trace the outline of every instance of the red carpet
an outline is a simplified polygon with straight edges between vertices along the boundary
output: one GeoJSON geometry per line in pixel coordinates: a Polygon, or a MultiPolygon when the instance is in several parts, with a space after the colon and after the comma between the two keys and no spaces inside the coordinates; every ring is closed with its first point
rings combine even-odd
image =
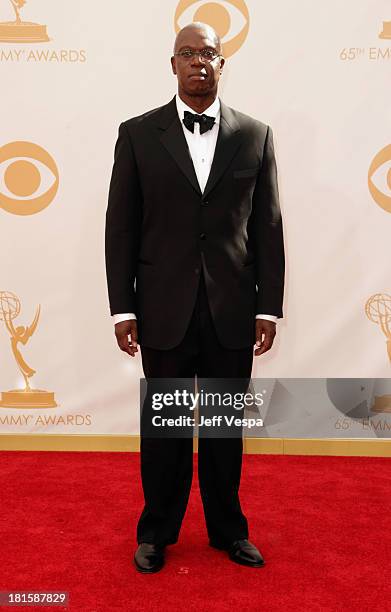
{"type": "MultiPolygon", "coordinates": [[[[230,562],[225,553],[208,547],[197,481],[194,486],[179,543],[168,548],[165,568],[157,575],[140,575],[134,569],[132,559],[135,543],[135,527],[142,504],[142,493],[139,478],[139,458],[138,454],[49,452],[1,452],[0,456],[2,508],[0,518],[1,531],[0,590],[67,590],[71,594],[68,610],[85,612],[194,610],[299,611],[391,611],[391,463],[389,459],[250,455],[244,457],[241,495],[243,508],[249,520],[251,540],[258,545],[266,560],[265,568],[258,569],[245,568],[230,562]]],[[[60,608],[5,607],[1,610],[64,610],[60,608]]]]}

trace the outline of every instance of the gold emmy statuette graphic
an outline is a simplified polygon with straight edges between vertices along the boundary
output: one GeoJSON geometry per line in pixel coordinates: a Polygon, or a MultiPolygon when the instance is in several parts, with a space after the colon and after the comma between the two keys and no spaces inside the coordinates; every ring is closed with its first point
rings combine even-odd
{"type": "Polygon", "coordinates": [[[391,360],[391,331],[389,325],[391,321],[391,297],[390,295],[378,293],[370,297],[366,303],[365,310],[367,316],[369,320],[379,325],[387,340],[387,349],[390,362],[391,360]]]}
{"type": "Polygon", "coordinates": [[[0,42],[19,43],[24,43],[47,42],[50,40],[47,34],[46,27],[47,26],[30,22],[23,22],[20,17],[20,10],[25,4],[27,0],[9,0],[11,3],[15,13],[16,19],[12,22],[0,22],[0,42]]]}
{"type": "MultiPolygon", "coordinates": [[[[383,294],[378,293],[370,297],[366,303],[365,310],[368,319],[380,326],[387,340],[387,350],[390,361],[391,361],[391,332],[389,324],[391,321],[391,295],[383,294]]],[[[376,395],[371,410],[377,413],[391,413],[391,395],[387,394],[383,395],[376,395]]]]}
{"type": "Polygon", "coordinates": [[[379,36],[379,38],[384,39],[391,39],[391,21],[387,21],[383,22],[383,29],[379,36]]]}
{"type": "Polygon", "coordinates": [[[10,292],[0,292],[0,293],[0,320],[4,321],[7,329],[10,334],[11,347],[18,366],[25,380],[25,388],[12,390],[1,393],[1,397],[0,406],[11,408],[48,408],[57,406],[54,397],[54,393],[45,390],[30,388],[29,379],[37,372],[24,361],[18,347],[19,342],[25,345],[34,333],[37,327],[40,311],[39,305],[31,326],[14,326],[13,321],[20,312],[20,301],[16,295],[10,292]]]}

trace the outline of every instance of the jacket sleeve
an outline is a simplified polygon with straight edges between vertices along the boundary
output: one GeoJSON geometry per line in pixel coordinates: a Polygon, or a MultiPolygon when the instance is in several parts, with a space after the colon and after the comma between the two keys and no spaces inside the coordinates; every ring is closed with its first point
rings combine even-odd
{"type": "Polygon", "coordinates": [[[127,127],[123,122],[119,128],[118,138],[115,147],[114,162],[110,184],[105,229],[105,250],[106,272],[110,310],[111,315],[121,313],[132,312],[136,313],[135,280],[141,230],[142,210],[142,195],[135,157],[127,127]]]}
{"type": "Polygon", "coordinates": [[[256,312],[274,315],[281,319],[283,315],[282,311],[284,288],[285,262],[283,231],[278,189],[277,172],[274,150],[272,129],[268,127],[265,140],[261,168],[257,180],[253,196],[253,206],[251,218],[251,231],[255,247],[257,294],[256,312]]]}

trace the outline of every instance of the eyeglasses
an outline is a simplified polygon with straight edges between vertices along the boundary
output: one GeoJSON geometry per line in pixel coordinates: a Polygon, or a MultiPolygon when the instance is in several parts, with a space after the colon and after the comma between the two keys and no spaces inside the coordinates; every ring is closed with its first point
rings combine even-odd
{"type": "Polygon", "coordinates": [[[186,61],[191,61],[194,56],[198,56],[202,61],[206,62],[210,62],[214,61],[217,57],[221,57],[221,55],[217,54],[216,51],[209,49],[204,49],[200,51],[194,51],[190,49],[186,49],[178,53],[173,54],[180,57],[186,61]]]}

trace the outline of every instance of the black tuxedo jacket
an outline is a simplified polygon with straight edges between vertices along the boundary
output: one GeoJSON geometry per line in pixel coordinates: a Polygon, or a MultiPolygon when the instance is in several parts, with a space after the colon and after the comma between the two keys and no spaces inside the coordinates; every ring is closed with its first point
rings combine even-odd
{"type": "Polygon", "coordinates": [[[284,258],[283,234],[272,133],[270,127],[221,103],[220,125],[213,162],[205,191],[201,193],[178,114],[174,97],[169,103],[120,124],[116,145],[106,218],[105,248],[110,314],[133,312],[137,315],[139,344],[152,348],[167,349],[177,346],[184,336],[193,311],[202,267],[204,272],[209,303],[217,335],[222,345],[229,349],[245,348],[255,343],[255,317],[257,313],[283,316],[284,258]]]}

